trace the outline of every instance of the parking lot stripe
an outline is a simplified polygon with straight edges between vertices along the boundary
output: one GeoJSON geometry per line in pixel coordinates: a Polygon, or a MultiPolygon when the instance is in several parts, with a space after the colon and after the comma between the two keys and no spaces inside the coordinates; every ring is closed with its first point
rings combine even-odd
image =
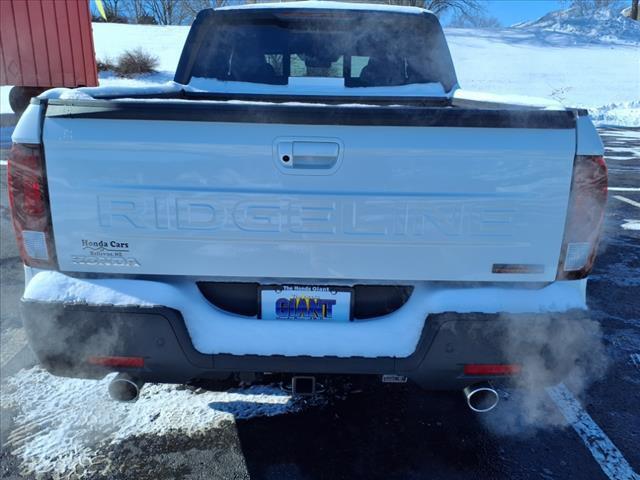
{"type": "Polygon", "coordinates": [[[630,355],[631,360],[633,364],[636,368],[640,370],[640,353],[635,353],[630,355]]]}
{"type": "Polygon", "coordinates": [[[608,187],[609,192],[610,191],[621,192],[640,192],[640,188],[632,187],[608,187]]]}
{"type": "Polygon", "coordinates": [[[581,438],[606,475],[612,480],[640,480],[640,476],[632,468],[622,454],[609,438],[582,407],[578,401],[563,383],[547,388],[547,392],[567,421],[581,438]]]}
{"type": "Polygon", "coordinates": [[[615,198],[619,200],[629,204],[636,207],[640,208],[640,202],[638,202],[634,201],[622,196],[618,195],[614,195],[613,198],[615,198]]]}

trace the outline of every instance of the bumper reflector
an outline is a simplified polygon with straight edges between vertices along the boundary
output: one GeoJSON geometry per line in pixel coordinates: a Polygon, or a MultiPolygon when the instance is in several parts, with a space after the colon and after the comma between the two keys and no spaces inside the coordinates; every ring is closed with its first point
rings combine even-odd
{"type": "Polygon", "coordinates": [[[144,367],[144,358],[142,357],[107,356],[91,356],[87,358],[87,363],[100,366],[115,368],[140,368],[144,367]]]}
{"type": "Polygon", "coordinates": [[[514,364],[468,364],[464,366],[464,374],[471,376],[480,376],[485,375],[489,376],[508,375],[515,375],[521,372],[521,366],[514,364]]]}

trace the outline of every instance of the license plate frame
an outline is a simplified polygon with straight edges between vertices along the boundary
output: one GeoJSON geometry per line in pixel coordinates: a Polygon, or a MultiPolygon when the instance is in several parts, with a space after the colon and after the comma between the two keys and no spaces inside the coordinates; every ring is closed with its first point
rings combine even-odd
{"type": "Polygon", "coordinates": [[[305,321],[347,323],[353,321],[354,301],[354,289],[350,287],[326,285],[292,284],[272,284],[270,285],[261,285],[258,290],[258,318],[266,320],[305,321]],[[292,310],[291,300],[305,296],[302,294],[308,294],[311,298],[305,310],[303,306],[302,311],[292,310]],[[313,302],[314,297],[320,300],[336,300],[335,304],[330,307],[326,302],[324,312],[332,314],[318,318],[318,307],[324,304],[320,302],[313,302]],[[288,302],[288,314],[278,315],[277,300],[286,298],[288,302]],[[265,308],[271,309],[265,313],[265,308]],[[306,310],[307,315],[301,315],[306,310]]]}

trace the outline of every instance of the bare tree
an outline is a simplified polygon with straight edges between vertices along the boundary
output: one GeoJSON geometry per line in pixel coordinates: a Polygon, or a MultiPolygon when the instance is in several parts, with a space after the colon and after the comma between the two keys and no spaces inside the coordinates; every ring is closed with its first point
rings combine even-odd
{"type": "Polygon", "coordinates": [[[235,2],[227,0],[183,0],[182,5],[185,12],[189,17],[194,18],[201,10],[209,8],[215,8],[224,6],[233,3],[238,3],[237,1],[235,2]]]}
{"type": "Polygon", "coordinates": [[[589,15],[594,13],[599,10],[611,8],[616,6],[621,5],[621,0],[563,0],[563,4],[568,4],[570,8],[575,9],[576,12],[585,15],[589,15]]]}
{"type": "Polygon", "coordinates": [[[477,13],[474,15],[464,15],[459,13],[455,13],[448,25],[449,27],[466,28],[499,28],[503,26],[497,18],[481,13],[477,13]]]}
{"type": "Polygon", "coordinates": [[[119,10],[122,5],[121,0],[103,0],[102,4],[107,18],[114,16],[118,16],[120,12],[119,10]]]}
{"type": "MultiPolygon", "coordinates": [[[[138,23],[149,23],[140,21],[145,18],[152,17],[156,23],[164,25],[189,23],[203,9],[243,3],[255,3],[259,0],[103,0],[106,8],[106,3],[114,3],[115,10],[122,16],[122,4],[127,3],[129,16],[138,23]]],[[[483,13],[484,9],[481,4],[481,0],[348,0],[352,1],[361,1],[426,8],[438,15],[451,11],[461,18],[471,19],[483,13]]],[[[606,0],[587,0],[591,1],[608,1],[606,0]]]]}
{"type": "Polygon", "coordinates": [[[182,24],[189,18],[189,14],[183,6],[183,0],[146,0],[145,5],[149,15],[153,17],[158,24],[163,25],[178,25],[182,24]]]}
{"type": "Polygon", "coordinates": [[[126,18],[125,14],[124,9],[125,2],[121,0],[103,0],[102,4],[103,4],[106,21],[109,22],[126,23],[126,18]]]}
{"type": "Polygon", "coordinates": [[[145,4],[145,0],[129,0],[129,15],[132,20],[136,23],[141,23],[141,20],[148,15],[145,4]]]}
{"type": "Polygon", "coordinates": [[[217,6],[215,0],[183,0],[183,8],[188,15],[194,18],[201,10],[209,8],[214,8],[217,6]]]}
{"type": "MultiPolygon", "coordinates": [[[[148,10],[160,25],[168,21],[175,23],[184,23],[193,19],[202,10],[208,8],[217,8],[222,6],[246,3],[257,3],[259,0],[131,0],[135,1],[143,1],[146,5],[148,10]]],[[[343,0],[348,1],[379,3],[426,8],[438,15],[451,11],[462,17],[471,18],[483,13],[484,9],[479,0],[343,0]]]]}
{"type": "Polygon", "coordinates": [[[467,17],[473,17],[483,12],[483,7],[475,0],[426,0],[424,3],[425,8],[431,11],[437,15],[440,15],[448,11],[452,11],[457,14],[467,17]]]}
{"type": "Polygon", "coordinates": [[[189,22],[193,20],[201,10],[211,8],[216,8],[229,5],[234,5],[242,3],[255,3],[250,0],[182,0],[182,5],[185,15],[185,20],[189,22]]]}

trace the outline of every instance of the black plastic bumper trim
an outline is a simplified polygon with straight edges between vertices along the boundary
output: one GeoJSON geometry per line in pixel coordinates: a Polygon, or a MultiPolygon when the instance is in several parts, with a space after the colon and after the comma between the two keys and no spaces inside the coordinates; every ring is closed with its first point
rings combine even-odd
{"type": "MultiPolygon", "coordinates": [[[[406,376],[425,388],[438,389],[457,389],[475,381],[463,375],[462,368],[465,363],[503,363],[507,361],[499,347],[507,329],[507,322],[522,321],[532,326],[539,320],[549,324],[550,315],[514,314],[507,319],[502,315],[478,313],[465,314],[451,313],[432,314],[428,316],[416,349],[410,356],[404,358],[386,357],[371,358],[357,357],[335,357],[238,355],[224,354],[206,355],[195,350],[180,312],[166,307],[128,307],[51,303],[23,300],[21,306],[23,321],[31,347],[41,363],[51,372],[58,375],[98,378],[106,373],[105,369],[85,364],[86,357],[93,355],[140,356],[145,358],[144,368],[128,372],[148,382],[184,383],[201,378],[223,378],[233,373],[252,372],[327,374],[396,374],[406,376]]],[[[570,317],[585,317],[584,311],[574,311],[552,315],[557,322],[570,317]]]]}

